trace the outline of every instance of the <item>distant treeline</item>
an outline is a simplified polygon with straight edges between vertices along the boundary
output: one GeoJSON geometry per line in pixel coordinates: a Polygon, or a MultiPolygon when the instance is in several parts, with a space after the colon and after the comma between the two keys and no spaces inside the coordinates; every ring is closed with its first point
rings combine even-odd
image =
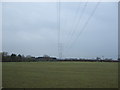
{"type": "Polygon", "coordinates": [[[47,61],[78,61],[89,62],[87,61],[92,62],[118,62],[118,60],[114,60],[106,58],[104,59],[102,59],[98,57],[95,58],[97,59],[92,60],[94,59],[81,59],[83,58],[77,59],[73,58],[65,59],[58,59],[55,57],[51,57],[47,55],[45,55],[42,57],[35,57],[29,56],[31,55],[26,56],[19,54],[18,55],[16,54],[7,55],[9,54],[7,52],[3,52],[1,53],[0,53],[2,57],[2,62],[32,62],[47,61]]]}

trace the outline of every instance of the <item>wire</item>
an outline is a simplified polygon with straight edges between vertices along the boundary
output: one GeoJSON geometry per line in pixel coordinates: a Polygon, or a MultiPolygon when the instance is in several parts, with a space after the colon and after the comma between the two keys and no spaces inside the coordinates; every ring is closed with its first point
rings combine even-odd
{"type": "MultiPolygon", "coordinates": [[[[84,5],[84,6],[78,19],[78,21],[76,25],[75,23],[75,28],[73,28],[73,31],[72,31],[70,39],[67,41],[70,42],[74,35],[79,25],[83,15],[88,3],[88,0],[84,5]]],[[[76,14],[77,14],[77,13],[76,12],[76,14]]]]}
{"type": "Polygon", "coordinates": [[[77,36],[68,49],[72,47],[74,44],[75,46],[75,43],[79,38],[83,31],[84,31],[90,20],[94,14],[97,8],[100,3],[101,2],[97,2],[96,6],[95,7],[90,16],[89,16],[82,29],[77,36]]]}
{"type": "MultiPolygon", "coordinates": [[[[75,12],[75,14],[73,18],[75,18],[72,20],[77,21],[75,20],[77,16],[77,12],[79,11],[81,4],[81,2],[78,6],[78,7],[75,12]]],[[[64,40],[65,43],[66,39],[67,38],[68,38],[70,34],[71,33],[67,31],[68,35],[67,34],[65,39],[64,40]]],[[[66,30],[69,28],[66,26],[67,22],[65,23],[64,21],[64,28],[67,27],[66,30]]],[[[73,26],[70,27],[74,27],[74,23],[72,24],[73,26]]],[[[66,17],[67,19],[69,18],[67,17],[66,17]]],[[[70,22],[70,21],[69,20],[69,22],[70,22]]]]}

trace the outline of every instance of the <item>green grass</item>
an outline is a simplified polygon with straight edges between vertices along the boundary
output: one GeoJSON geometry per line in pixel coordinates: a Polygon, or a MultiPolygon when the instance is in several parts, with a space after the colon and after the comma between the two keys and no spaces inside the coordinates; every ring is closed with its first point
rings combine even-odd
{"type": "Polygon", "coordinates": [[[0,62],[0,90],[2,86],[2,62],[0,62]]]}
{"type": "Polygon", "coordinates": [[[118,63],[102,62],[7,62],[2,64],[3,66],[3,87],[8,88],[117,88],[118,86],[118,63]]]}

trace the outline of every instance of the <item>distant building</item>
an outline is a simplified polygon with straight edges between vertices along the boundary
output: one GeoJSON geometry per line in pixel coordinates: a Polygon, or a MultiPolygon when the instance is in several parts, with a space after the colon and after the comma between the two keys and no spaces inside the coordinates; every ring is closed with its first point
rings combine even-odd
{"type": "Polygon", "coordinates": [[[54,57],[37,57],[37,59],[36,57],[37,61],[52,61],[57,59],[54,57]]]}

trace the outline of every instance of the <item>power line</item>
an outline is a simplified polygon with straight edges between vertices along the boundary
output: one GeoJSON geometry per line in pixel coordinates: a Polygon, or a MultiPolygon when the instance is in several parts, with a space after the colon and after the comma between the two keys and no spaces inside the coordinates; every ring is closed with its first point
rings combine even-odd
{"type": "MultiPolygon", "coordinates": [[[[81,3],[78,5],[78,8],[76,9],[75,14],[73,18],[74,21],[78,20],[76,18],[77,17],[77,13],[79,10],[81,6],[81,3]],[[75,19],[76,19],[76,20],[75,19]]],[[[68,38],[71,33],[67,31],[68,32],[68,35],[66,35],[66,38],[68,38]]],[[[71,27],[74,28],[74,25],[75,23],[73,23],[71,27]]],[[[64,24],[64,29],[66,27],[66,23],[64,24]]],[[[66,39],[64,39],[64,43],[66,39]]],[[[69,21],[69,22],[71,22],[69,21]]],[[[68,18],[68,17],[67,17],[68,18]]],[[[67,29],[67,28],[66,28],[67,29]]]]}
{"type": "Polygon", "coordinates": [[[91,14],[88,18],[83,27],[76,38],[71,45],[72,46],[79,38],[83,31],[84,31],[90,20],[94,14],[100,2],[98,2],[95,7],[91,14]]]}
{"type": "Polygon", "coordinates": [[[97,2],[97,3],[95,7],[90,16],[89,16],[82,29],[77,36],[70,46],[69,48],[71,48],[74,44],[75,46],[75,43],[79,38],[83,31],[84,31],[90,20],[94,14],[97,8],[100,3],[101,2],[97,2]]]}
{"type": "MultiPolygon", "coordinates": [[[[70,39],[67,41],[70,42],[70,41],[73,37],[75,33],[75,32],[77,29],[79,25],[83,15],[88,3],[87,1],[84,5],[84,6],[78,19],[78,21],[76,25],[75,23],[75,28],[73,28],[73,31],[72,31],[70,39]]],[[[76,12],[76,14],[77,14],[77,13],[76,12]]]]}
{"type": "MultiPolygon", "coordinates": [[[[77,17],[77,14],[81,6],[81,2],[78,6],[79,6],[76,10],[74,17],[75,22],[77,20],[79,21],[85,9],[85,7],[87,4],[85,2],[85,4],[81,13],[80,12],[80,17],[77,18],[79,19],[75,18],[77,17]],[[75,19],[76,19],[76,20],[75,21],[75,19]]],[[[59,57],[61,57],[62,59],[63,53],[63,43],[59,43],[58,47],[59,49],[59,57]]],[[[66,22],[64,25],[65,27],[66,22]]],[[[74,30],[74,25],[73,28],[74,30]]],[[[63,40],[65,40],[64,38],[63,40]]],[[[60,11],[60,10],[59,9],[59,11],[60,11]]],[[[76,24],[75,25],[76,27],[76,24]]],[[[61,28],[61,27],[60,26],[60,28],[61,28]]],[[[60,29],[60,31],[61,31],[61,30],[60,29]]]]}

